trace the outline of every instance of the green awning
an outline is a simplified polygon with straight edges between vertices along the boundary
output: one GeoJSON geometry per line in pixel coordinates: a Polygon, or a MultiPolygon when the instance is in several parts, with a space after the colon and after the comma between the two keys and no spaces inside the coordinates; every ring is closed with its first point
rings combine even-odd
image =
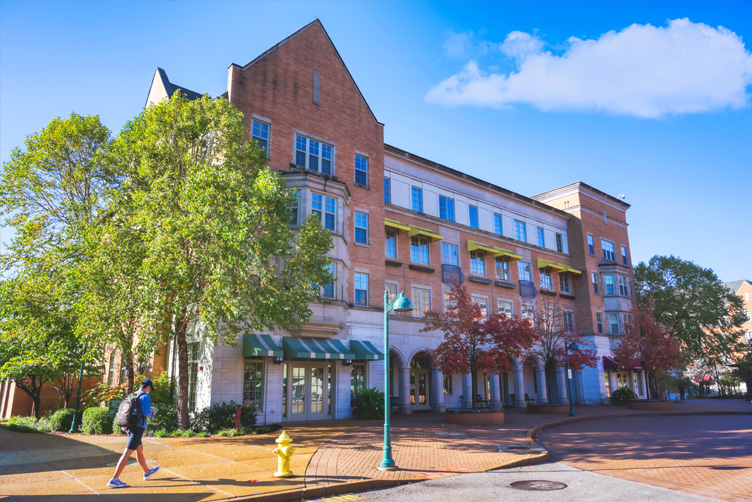
{"type": "Polygon", "coordinates": [[[283,357],[283,352],[270,336],[265,334],[252,334],[244,336],[243,349],[243,357],[283,357]]]}
{"type": "Polygon", "coordinates": [[[284,357],[287,359],[295,358],[312,359],[337,359],[341,360],[350,359],[354,359],[354,354],[349,351],[340,340],[331,340],[307,338],[287,337],[283,337],[283,345],[284,357]]]}
{"type": "Polygon", "coordinates": [[[355,355],[354,360],[384,360],[384,354],[379,351],[370,341],[364,341],[350,340],[350,349],[355,355]]]}

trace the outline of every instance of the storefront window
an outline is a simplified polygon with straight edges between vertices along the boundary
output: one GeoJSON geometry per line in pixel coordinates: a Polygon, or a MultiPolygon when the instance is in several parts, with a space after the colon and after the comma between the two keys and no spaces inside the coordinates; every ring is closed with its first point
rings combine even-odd
{"type": "Polygon", "coordinates": [[[263,360],[257,359],[245,358],[244,375],[243,398],[243,405],[252,404],[256,406],[257,411],[263,411],[263,360]]]}

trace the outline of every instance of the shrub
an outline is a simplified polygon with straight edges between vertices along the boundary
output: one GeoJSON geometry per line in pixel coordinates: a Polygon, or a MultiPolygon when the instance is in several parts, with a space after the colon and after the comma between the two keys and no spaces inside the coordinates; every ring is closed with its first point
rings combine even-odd
{"type": "Polygon", "coordinates": [[[15,416],[10,418],[7,424],[3,424],[2,428],[15,432],[30,433],[44,433],[49,431],[44,423],[37,421],[35,417],[25,416],[15,416]]]}
{"type": "Polygon", "coordinates": [[[203,432],[198,432],[195,437],[204,438],[211,436],[206,432],[201,431],[203,432]]]}
{"type": "Polygon", "coordinates": [[[113,419],[108,415],[108,409],[104,407],[92,407],[86,409],[83,414],[81,431],[86,434],[112,434],[113,419]]]}
{"type": "Polygon", "coordinates": [[[621,387],[611,393],[611,400],[612,404],[617,405],[626,405],[630,400],[637,399],[637,394],[629,388],[625,387],[621,387]]]}
{"type": "Polygon", "coordinates": [[[177,407],[172,404],[165,404],[157,403],[152,405],[153,410],[157,411],[155,416],[147,420],[147,434],[152,435],[157,431],[161,429],[172,431],[178,429],[178,416],[177,407]]]}
{"type": "Polygon", "coordinates": [[[183,430],[182,437],[189,438],[193,437],[197,434],[191,429],[188,429],[184,431],[183,430]]]}
{"type": "MultiPolygon", "coordinates": [[[[191,428],[195,431],[199,432],[203,430],[214,433],[223,429],[229,429],[235,427],[234,417],[238,404],[232,401],[228,403],[215,404],[194,415],[191,421],[191,428]]],[[[255,405],[241,405],[241,426],[246,427],[253,427],[256,423],[256,409],[255,405]]]]}
{"type": "Polygon", "coordinates": [[[162,438],[168,436],[168,432],[164,429],[161,429],[154,432],[154,437],[158,438],[162,438]]]}
{"type": "Polygon", "coordinates": [[[217,430],[216,436],[217,435],[221,437],[235,437],[241,434],[240,433],[239,431],[233,428],[225,428],[227,429],[222,429],[218,431],[217,430]]]}
{"type": "Polygon", "coordinates": [[[177,429],[170,432],[169,437],[182,437],[184,432],[184,431],[180,429],[177,429]]]}
{"type": "MultiPolygon", "coordinates": [[[[152,404],[172,404],[172,394],[174,386],[174,383],[165,370],[156,374],[152,378],[152,380],[154,387],[150,394],[152,404]]],[[[139,385],[142,380],[145,378],[139,378],[139,385]]]]}
{"type": "Polygon", "coordinates": [[[353,413],[354,417],[357,419],[377,419],[384,416],[384,393],[375,388],[371,388],[365,390],[358,395],[353,413]]]}
{"type": "Polygon", "coordinates": [[[53,431],[68,432],[70,429],[73,421],[74,413],[74,409],[70,408],[65,408],[58,410],[49,417],[46,422],[49,429],[53,431]]]}
{"type": "Polygon", "coordinates": [[[121,426],[117,425],[117,416],[113,418],[112,426],[113,434],[121,434],[119,435],[125,434],[121,426]]]}

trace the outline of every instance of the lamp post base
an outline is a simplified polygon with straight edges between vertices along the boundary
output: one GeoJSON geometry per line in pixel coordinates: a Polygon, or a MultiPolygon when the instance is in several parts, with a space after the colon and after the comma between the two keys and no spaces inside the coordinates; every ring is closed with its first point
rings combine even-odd
{"type": "Polygon", "coordinates": [[[380,471],[392,471],[399,470],[399,468],[395,465],[390,466],[386,466],[380,465],[377,469],[380,471]]]}

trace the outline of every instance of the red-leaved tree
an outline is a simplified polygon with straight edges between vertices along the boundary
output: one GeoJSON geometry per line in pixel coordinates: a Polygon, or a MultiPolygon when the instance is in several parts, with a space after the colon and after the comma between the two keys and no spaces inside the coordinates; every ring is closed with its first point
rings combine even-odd
{"type": "Polygon", "coordinates": [[[682,355],[680,342],[671,332],[657,323],[652,314],[652,307],[648,304],[644,303],[636,309],[631,322],[626,325],[625,334],[620,337],[620,343],[613,353],[624,367],[632,367],[640,365],[647,371],[648,381],[648,387],[652,397],[657,398],[659,394],[657,386],[657,376],[680,365],[682,355]]]}
{"type": "Polygon", "coordinates": [[[455,283],[452,287],[446,312],[430,311],[425,314],[426,325],[421,332],[438,331],[443,332],[444,340],[431,354],[437,368],[447,374],[459,373],[464,374],[470,373],[472,381],[472,404],[476,407],[477,372],[497,373],[512,369],[511,358],[516,358],[535,343],[536,334],[527,321],[508,317],[503,314],[490,314],[484,321],[481,307],[472,301],[471,296],[465,287],[455,283]]]}

